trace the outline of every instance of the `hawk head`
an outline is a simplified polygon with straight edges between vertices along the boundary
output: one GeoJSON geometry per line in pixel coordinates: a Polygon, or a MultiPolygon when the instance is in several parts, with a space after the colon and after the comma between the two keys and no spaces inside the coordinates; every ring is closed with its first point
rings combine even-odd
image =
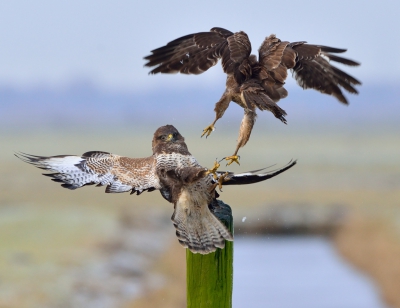
{"type": "Polygon", "coordinates": [[[184,141],[185,139],[173,125],[166,125],[157,129],[154,135],[152,142],[152,146],[153,154],[158,154],[163,153],[168,154],[173,153],[177,153],[185,155],[190,155],[190,154],[184,141]]]}

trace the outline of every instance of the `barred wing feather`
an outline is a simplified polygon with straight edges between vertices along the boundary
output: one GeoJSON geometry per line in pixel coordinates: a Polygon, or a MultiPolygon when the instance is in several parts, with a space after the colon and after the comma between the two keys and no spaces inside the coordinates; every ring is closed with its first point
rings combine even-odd
{"type": "Polygon", "coordinates": [[[53,181],[62,183],[61,186],[72,190],[88,185],[106,186],[106,193],[117,193],[130,191],[139,194],[145,191],[152,191],[160,188],[159,180],[155,172],[155,161],[153,157],[141,158],[132,158],[124,157],[105,152],[95,151],[83,153],[82,156],[64,155],[52,156],[48,157],[42,156],[38,156],[22,153],[14,154],[19,158],[25,162],[52,173],[43,174],[50,177],[53,181]]]}

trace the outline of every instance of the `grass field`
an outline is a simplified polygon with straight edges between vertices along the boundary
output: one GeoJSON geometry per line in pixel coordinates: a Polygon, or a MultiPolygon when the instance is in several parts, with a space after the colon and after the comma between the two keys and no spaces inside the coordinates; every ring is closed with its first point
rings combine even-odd
{"type": "MultiPolygon", "coordinates": [[[[151,138],[156,127],[129,131],[120,129],[112,132],[90,129],[85,130],[55,131],[34,130],[21,133],[10,132],[3,135],[0,156],[0,182],[2,189],[0,196],[0,307],[47,307],[65,301],[75,291],[75,273],[77,268],[88,266],[98,258],[100,244],[112,241],[120,226],[120,215],[127,210],[138,217],[147,216],[151,213],[161,213],[168,220],[172,212],[172,205],[165,202],[157,192],[143,194],[139,196],[103,194],[104,188],[90,187],[73,191],[66,190],[42,176],[40,170],[23,163],[13,156],[13,151],[22,151],[37,155],[80,154],[89,150],[101,150],[132,157],[143,157],[151,154],[151,138]]],[[[317,129],[275,130],[273,126],[265,135],[260,133],[265,127],[260,123],[246,147],[241,150],[241,166],[228,166],[231,171],[245,171],[276,164],[279,168],[291,159],[298,159],[298,165],[274,179],[246,187],[225,187],[220,199],[232,206],[235,217],[256,216],[266,206],[273,204],[309,204],[321,206],[340,204],[365,218],[371,227],[383,225],[388,226],[383,234],[388,234],[399,247],[400,229],[400,145],[399,138],[394,129],[330,129],[323,131],[317,129]]],[[[230,155],[235,146],[236,125],[234,125],[235,134],[231,134],[226,130],[216,131],[207,139],[199,139],[198,126],[180,132],[185,136],[189,149],[203,166],[212,166],[214,159],[230,155]]],[[[362,244],[362,238],[368,238],[370,232],[366,232],[363,225],[358,229],[347,227],[344,232],[362,244]]],[[[340,244],[345,256],[356,263],[361,259],[354,256],[348,246],[340,244]]],[[[171,223],[168,230],[174,240],[174,231],[171,223]]],[[[181,279],[180,274],[173,274],[171,279],[181,279]]],[[[162,270],[167,276],[169,265],[162,270]]],[[[365,265],[364,270],[369,271],[369,267],[365,265]]]]}

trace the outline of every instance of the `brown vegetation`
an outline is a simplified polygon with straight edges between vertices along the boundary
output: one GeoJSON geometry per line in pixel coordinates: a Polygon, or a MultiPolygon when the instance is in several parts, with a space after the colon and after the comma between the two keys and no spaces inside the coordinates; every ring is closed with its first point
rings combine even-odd
{"type": "Polygon", "coordinates": [[[400,239],[396,234],[387,220],[380,220],[369,218],[364,215],[354,213],[337,233],[335,238],[336,246],[344,257],[354,265],[358,267],[372,277],[380,289],[381,295],[385,302],[392,307],[400,307],[400,239]]]}

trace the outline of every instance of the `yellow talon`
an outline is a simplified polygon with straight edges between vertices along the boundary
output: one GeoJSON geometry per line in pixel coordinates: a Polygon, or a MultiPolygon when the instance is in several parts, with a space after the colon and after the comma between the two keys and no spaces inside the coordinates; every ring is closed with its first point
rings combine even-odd
{"type": "Polygon", "coordinates": [[[220,176],[217,182],[212,185],[210,191],[211,192],[218,186],[220,191],[222,192],[222,186],[224,182],[230,180],[225,178],[227,177],[229,173],[227,172],[221,175],[220,176]]]}
{"type": "Polygon", "coordinates": [[[215,191],[213,190],[217,188],[218,185],[219,190],[222,191],[222,187],[223,183],[229,180],[230,179],[226,179],[226,177],[227,177],[229,173],[228,172],[224,172],[226,173],[220,175],[218,180],[219,181],[213,184],[212,185],[210,189],[210,192],[215,191]]]}
{"type": "Polygon", "coordinates": [[[219,177],[218,182],[218,184],[217,182],[220,191],[222,192],[222,188],[223,182],[227,181],[226,177],[229,173],[227,172],[223,174],[219,177]]]}
{"type": "Polygon", "coordinates": [[[234,162],[236,162],[239,166],[240,164],[239,162],[240,156],[234,155],[233,156],[225,157],[224,159],[228,161],[227,165],[226,163],[227,166],[233,163],[234,162]]]}
{"type": "Polygon", "coordinates": [[[208,126],[203,130],[203,132],[201,136],[202,138],[205,134],[206,135],[206,139],[211,133],[211,132],[215,130],[215,128],[213,124],[212,124],[208,126]]]}
{"type": "Polygon", "coordinates": [[[213,174],[214,179],[217,179],[217,175],[216,172],[220,166],[220,164],[216,161],[215,160],[213,168],[208,170],[206,173],[207,175],[209,174],[213,174]]]}

